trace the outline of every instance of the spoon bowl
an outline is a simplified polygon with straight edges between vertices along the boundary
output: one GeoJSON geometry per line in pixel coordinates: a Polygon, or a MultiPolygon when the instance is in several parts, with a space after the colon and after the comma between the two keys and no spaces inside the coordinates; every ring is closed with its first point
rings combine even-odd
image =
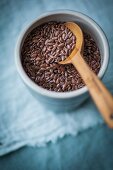
{"type": "Polygon", "coordinates": [[[73,32],[73,33],[76,37],[76,44],[74,49],[70,55],[71,56],[68,56],[64,61],[58,62],[61,64],[67,64],[71,63],[71,59],[72,59],[74,55],[75,57],[75,55],[78,51],[78,50],[82,51],[83,49],[83,41],[84,41],[83,37],[83,33],[80,27],[75,23],[71,22],[67,22],[66,24],[65,22],[65,26],[73,32]]]}

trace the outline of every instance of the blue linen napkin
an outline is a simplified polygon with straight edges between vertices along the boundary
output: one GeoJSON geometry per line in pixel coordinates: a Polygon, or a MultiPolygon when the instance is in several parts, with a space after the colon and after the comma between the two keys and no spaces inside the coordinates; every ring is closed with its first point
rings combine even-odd
{"type": "Polygon", "coordinates": [[[113,22],[112,11],[113,9],[111,0],[107,4],[106,0],[96,0],[91,2],[90,0],[77,0],[73,1],[63,0],[62,1],[58,0],[49,0],[49,6],[48,1],[40,0],[34,0],[30,1],[24,0],[17,1],[13,0],[1,0],[0,3],[0,156],[15,150],[25,145],[36,146],[45,146],[48,141],[56,142],[57,139],[69,134],[72,135],[76,135],[80,132],[86,129],[103,122],[97,110],[93,104],[90,97],[86,102],[73,112],[69,113],[65,113],[57,114],[54,112],[45,110],[43,106],[30,94],[21,80],[16,70],[14,60],[14,51],[17,38],[20,32],[24,27],[24,26],[42,13],[48,10],[63,9],[71,9],[79,11],[84,13],[90,16],[98,22],[102,27],[106,33],[109,40],[110,45],[111,49],[111,54],[110,63],[108,69],[104,78],[104,82],[113,93],[113,41],[113,36],[112,32],[113,28],[113,22]]]}

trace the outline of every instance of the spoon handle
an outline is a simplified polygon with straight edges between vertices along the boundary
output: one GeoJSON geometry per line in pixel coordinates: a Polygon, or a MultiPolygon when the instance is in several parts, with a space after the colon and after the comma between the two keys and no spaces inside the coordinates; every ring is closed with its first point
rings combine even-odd
{"type": "Polygon", "coordinates": [[[108,91],[104,85],[95,74],[91,70],[87,64],[82,57],[80,52],[79,52],[75,55],[76,56],[72,58],[72,62],[73,64],[80,74],[86,85],[87,86],[90,93],[98,109],[102,115],[104,119],[107,123],[110,128],[113,128],[113,98],[109,91],[108,91]]]}

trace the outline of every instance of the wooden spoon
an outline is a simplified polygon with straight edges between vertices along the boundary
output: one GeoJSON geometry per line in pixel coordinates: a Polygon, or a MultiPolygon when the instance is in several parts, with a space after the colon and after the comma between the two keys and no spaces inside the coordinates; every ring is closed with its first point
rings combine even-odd
{"type": "Polygon", "coordinates": [[[76,24],[72,22],[68,22],[64,24],[68,27],[73,33],[76,37],[76,46],[69,57],[68,57],[63,61],[60,62],[60,64],[67,64],[72,63],[78,71],[79,72],[87,87],[93,100],[95,103],[98,109],[102,115],[104,119],[107,123],[110,128],[113,128],[113,98],[111,94],[110,93],[99,79],[90,68],[83,58],[82,56],[83,46],[83,34],[81,28],[76,24]]]}

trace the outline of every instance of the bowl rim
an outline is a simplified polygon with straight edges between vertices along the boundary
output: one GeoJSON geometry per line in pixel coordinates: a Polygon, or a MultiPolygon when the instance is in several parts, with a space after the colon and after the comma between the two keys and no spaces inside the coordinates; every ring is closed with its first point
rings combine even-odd
{"type": "Polygon", "coordinates": [[[20,75],[20,76],[23,80],[28,86],[29,87],[36,92],[42,95],[47,97],[61,99],[65,99],[74,97],[78,96],[87,92],[88,90],[86,86],[82,88],[78,89],[74,91],[64,92],[58,92],[50,91],[39,86],[29,78],[25,72],[21,62],[20,51],[21,42],[22,42],[24,36],[27,32],[32,26],[33,25],[41,19],[48,16],[60,14],[72,15],[80,18],[87,21],[88,22],[92,25],[99,34],[101,39],[103,43],[104,48],[104,52],[103,63],[100,69],[99,74],[98,73],[99,78],[102,78],[105,73],[106,70],[108,66],[109,56],[109,46],[107,38],[104,32],[100,26],[91,18],[85,14],[84,14],[80,12],[69,10],[53,10],[55,11],[50,11],[45,13],[41,15],[30,23],[29,25],[25,27],[25,29],[21,32],[16,45],[15,52],[15,61],[17,69],[20,75]]]}

